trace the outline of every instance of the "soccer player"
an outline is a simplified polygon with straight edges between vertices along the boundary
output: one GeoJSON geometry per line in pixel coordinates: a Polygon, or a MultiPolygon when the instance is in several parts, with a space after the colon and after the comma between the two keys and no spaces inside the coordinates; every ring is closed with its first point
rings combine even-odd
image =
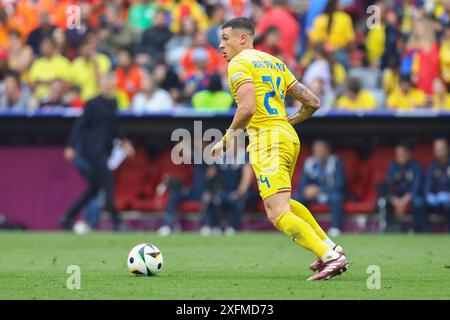
{"type": "Polygon", "coordinates": [[[238,105],[234,118],[223,139],[213,146],[210,153],[215,159],[224,151],[238,133],[246,128],[250,141],[248,148],[251,163],[257,179],[260,195],[263,200],[268,218],[275,227],[290,237],[293,241],[314,253],[319,259],[310,265],[310,269],[319,272],[307,279],[311,281],[329,279],[347,270],[348,263],[341,247],[335,244],[321,228],[307,208],[297,201],[291,199],[291,180],[300,148],[300,142],[293,126],[309,118],[320,106],[320,100],[307,88],[298,82],[282,61],[269,54],[253,49],[254,26],[251,20],[245,17],[238,17],[225,22],[222,27],[220,49],[224,57],[229,63],[228,70],[231,92],[238,105]],[[303,103],[301,107],[287,118],[284,104],[286,94],[303,103]]]}

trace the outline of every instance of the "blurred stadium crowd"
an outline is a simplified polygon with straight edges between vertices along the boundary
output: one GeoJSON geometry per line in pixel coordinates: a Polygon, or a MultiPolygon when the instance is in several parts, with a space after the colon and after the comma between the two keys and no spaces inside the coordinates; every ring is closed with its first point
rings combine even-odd
{"type": "Polygon", "coordinates": [[[0,110],[24,110],[59,106],[82,108],[85,102],[97,94],[100,74],[113,70],[117,77],[117,98],[120,109],[139,112],[152,111],[157,112],[192,106],[196,109],[220,111],[229,109],[234,104],[228,90],[226,63],[218,52],[220,27],[227,18],[240,15],[251,16],[256,23],[256,48],[270,53],[280,58],[320,97],[323,107],[353,110],[373,110],[384,108],[403,110],[425,108],[450,111],[450,0],[391,0],[387,1],[349,0],[202,0],[79,0],[2,0],[0,10],[0,110]],[[78,5],[81,13],[79,26],[72,28],[77,21],[67,9],[72,4],[78,5]],[[375,11],[365,12],[370,5],[377,5],[375,11]]]}

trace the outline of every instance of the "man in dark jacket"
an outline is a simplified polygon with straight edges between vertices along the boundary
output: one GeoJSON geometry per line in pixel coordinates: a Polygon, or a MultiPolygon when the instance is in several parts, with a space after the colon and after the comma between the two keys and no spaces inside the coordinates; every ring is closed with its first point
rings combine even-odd
{"type": "Polygon", "coordinates": [[[313,203],[329,204],[332,217],[331,229],[327,232],[332,236],[338,236],[341,232],[343,213],[343,205],[346,195],[346,187],[344,167],[341,160],[336,156],[331,153],[331,149],[329,143],[324,140],[317,140],[313,143],[312,150],[312,156],[306,159],[300,181],[299,185],[299,189],[295,199],[305,205],[313,203]]]}
{"type": "Polygon", "coordinates": [[[76,123],[71,133],[68,145],[64,152],[66,159],[71,161],[75,158],[77,145],[81,144],[79,151],[92,168],[92,175],[87,180],[88,186],[86,190],[72,205],[64,215],[60,222],[63,229],[71,229],[74,219],[78,212],[94,198],[95,198],[100,190],[103,190],[105,194],[105,204],[106,208],[111,214],[114,230],[119,230],[123,227],[115,207],[114,200],[114,181],[112,173],[107,164],[113,147],[113,141],[118,138],[129,155],[134,154],[134,150],[129,141],[124,139],[124,135],[119,126],[119,119],[117,115],[117,104],[114,91],[116,83],[115,74],[109,73],[102,76],[100,83],[100,95],[88,101],[85,106],[83,114],[76,123]]]}
{"type": "Polygon", "coordinates": [[[136,52],[149,55],[150,61],[150,65],[156,64],[154,63],[164,58],[164,49],[167,43],[172,36],[172,34],[167,25],[167,13],[163,10],[159,10],[155,15],[154,22],[153,26],[145,30],[139,43],[136,52]]]}
{"type": "Polygon", "coordinates": [[[388,194],[387,199],[388,203],[387,212],[387,226],[388,230],[392,231],[396,228],[397,222],[401,222],[401,216],[405,214],[410,205],[414,218],[415,232],[430,232],[430,227],[427,214],[424,207],[424,200],[421,190],[422,186],[423,172],[421,165],[416,161],[411,158],[411,151],[409,145],[401,144],[395,147],[395,159],[388,169],[387,180],[388,194]]]}
{"type": "Polygon", "coordinates": [[[448,146],[448,142],[443,138],[438,138],[433,143],[433,147],[435,158],[430,164],[429,167],[425,182],[425,190],[426,202],[430,209],[436,212],[440,212],[445,215],[447,227],[447,231],[450,232],[450,160],[448,146]]]}
{"type": "Polygon", "coordinates": [[[229,210],[227,221],[227,225],[224,231],[225,235],[233,236],[238,228],[241,217],[244,212],[247,202],[251,195],[252,190],[251,185],[254,175],[248,157],[244,152],[239,152],[236,144],[225,153],[223,163],[214,164],[208,167],[206,175],[206,182],[205,191],[202,198],[203,202],[205,223],[200,231],[202,235],[216,234],[221,232],[221,214],[225,209],[229,210]]]}
{"type": "Polygon", "coordinates": [[[41,43],[44,38],[51,37],[55,27],[51,22],[50,16],[46,10],[38,12],[39,20],[39,26],[35,29],[30,32],[27,39],[27,44],[30,45],[33,50],[33,53],[37,56],[39,56],[40,52],[41,43]]]}

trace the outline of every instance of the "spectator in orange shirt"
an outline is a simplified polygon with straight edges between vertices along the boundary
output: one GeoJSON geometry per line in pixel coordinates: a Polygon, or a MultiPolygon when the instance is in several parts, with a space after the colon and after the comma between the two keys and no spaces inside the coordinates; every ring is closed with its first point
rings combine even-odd
{"type": "Polygon", "coordinates": [[[5,48],[9,46],[9,41],[8,35],[11,30],[17,30],[22,38],[22,40],[26,40],[29,32],[25,26],[26,24],[23,19],[16,14],[8,14],[9,12],[6,7],[0,7],[0,46],[5,48]]]}
{"type": "Polygon", "coordinates": [[[184,95],[189,101],[194,94],[200,91],[208,89],[209,84],[212,76],[212,73],[208,71],[208,65],[211,64],[208,57],[208,53],[203,47],[198,47],[193,51],[192,58],[195,65],[194,72],[187,78],[185,82],[184,95]]]}
{"type": "Polygon", "coordinates": [[[6,48],[9,47],[9,43],[8,34],[10,30],[9,22],[8,17],[5,11],[1,8],[0,9],[0,47],[6,48]]]}
{"type": "Polygon", "coordinates": [[[207,43],[207,37],[205,32],[200,32],[196,34],[194,41],[193,47],[189,48],[185,53],[181,61],[181,65],[183,69],[183,74],[182,78],[186,79],[190,77],[195,73],[197,68],[194,60],[193,55],[196,49],[199,48],[206,50],[208,63],[205,71],[210,74],[214,73],[225,65],[225,60],[221,58],[219,54],[215,48],[211,46],[207,43]]]}
{"type": "Polygon", "coordinates": [[[244,0],[222,0],[218,2],[220,2],[225,6],[226,12],[226,18],[229,19],[240,16],[249,16],[252,14],[252,10],[256,4],[260,1],[244,0]]]}
{"type": "Polygon", "coordinates": [[[56,2],[48,8],[52,23],[56,26],[64,30],[67,28],[67,22],[68,14],[72,12],[67,10],[70,5],[79,5],[77,0],[58,0],[53,2],[56,2]]]}
{"type": "Polygon", "coordinates": [[[279,46],[280,42],[280,33],[277,27],[269,27],[271,28],[267,29],[262,39],[262,41],[255,45],[256,49],[270,54],[274,56],[275,56],[279,55],[281,51],[279,46]]]}
{"type": "Polygon", "coordinates": [[[130,52],[123,49],[118,52],[117,58],[118,66],[115,71],[117,82],[116,86],[118,90],[121,90],[126,93],[129,101],[131,101],[136,92],[137,92],[142,88],[142,84],[143,74],[140,68],[133,64],[130,52]]]}
{"type": "MultiPolygon", "coordinates": [[[[27,35],[33,30],[39,27],[42,23],[41,13],[45,12],[50,23],[51,19],[49,13],[55,5],[54,0],[22,0],[17,2],[15,15],[14,15],[13,19],[18,21],[22,28],[20,31],[27,35]]],[[[39,43],[34,47],[33,45],[33,50],[37,53],[39,49],[39,43]]],[[[41,36],[44,37],[45,35],[41,36]]]]}
{"type": "Polygon", "coordinates": [[[283,51],[281,50],[280,43],[280,39],[281,35],[279,30],[275,27],[270,27],[265,33],[260,42],[255,45],[256,49],[270,54],[285,62],[285,63],[290,69],[294,68],[296,63],[295,59],[290,58],[284,55],[283,51]]]}
{"type": "Polygon", "coordinates": [[[295,51],[299,34],[299,26],[298,22],[286,6],[286,0],[272,0],[273,7],[265,12],[260,18],[256,28],[256,32],[258,37],[262,36],[269,28],[276,27],[280,32],[280,44],[279,42],[280,49],[284,55],[290,59],[295,59],[295,51]]]}

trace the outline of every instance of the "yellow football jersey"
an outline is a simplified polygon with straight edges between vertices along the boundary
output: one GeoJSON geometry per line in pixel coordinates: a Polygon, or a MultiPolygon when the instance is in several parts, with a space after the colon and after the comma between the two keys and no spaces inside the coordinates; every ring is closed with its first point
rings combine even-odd
{"type": "Polygon", "coordinates": [[[258,149],[258,142],[262,137],[272,133],[277,133],[280,141],[288,141],[296,143],[300,143],[294,128],[286,119],[285,98],[289,90],[297,84],[297,80],[284,63],[271,55],[254,49],[246,49],[234,57],[230,62],[228,68],[228,75],[230,83],[230,89],[235,101],[239,104],[236,92],[240,85],[248,81],[254,82],[256,103],[256,110],[247,128],[250,139],[248,150],[254,149],[258,149]]]}

